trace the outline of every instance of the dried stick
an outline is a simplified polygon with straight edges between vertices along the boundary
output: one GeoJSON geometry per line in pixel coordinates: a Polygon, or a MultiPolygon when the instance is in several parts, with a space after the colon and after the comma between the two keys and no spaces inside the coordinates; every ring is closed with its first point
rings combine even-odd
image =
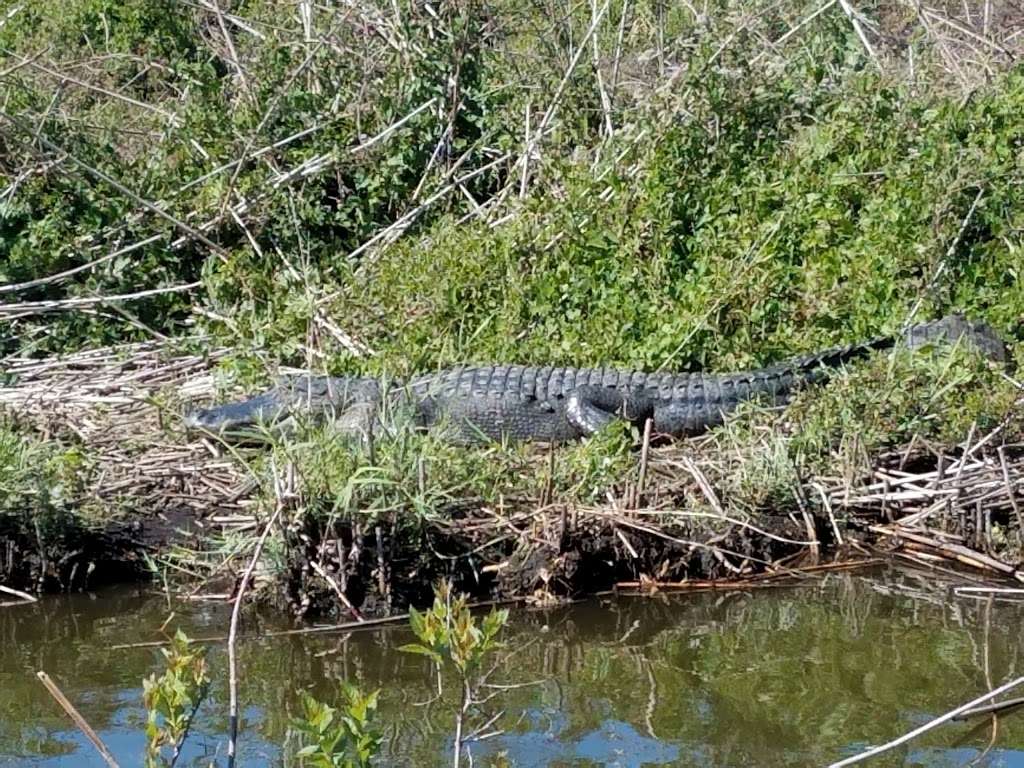
{"type": "MultiPolygon", "coordinates": [[[[265,22],[259,22],[252,20],[248,20],[235,14],[222,12],[222,16],[240,29],[257,38],[262,41],[267,37],[251,25],[255,24],[278,31],[282,31],[281,27],[275,27],[270,25],[265,22]]],[[[187,0],[177,0],[180,4],[190,7],[203,10],[212,11],[213,9],[209,3],[202,0],[198,3],[192,3],[187,0]]]]}
{"type": "Polygon", "coordinates": [[[21,599],[23,601],[33,603],[38,601],[38,599],[32,595],[22,591],[1,585],[0,586],[0,593],[8,594],[21,599]]]}
{"type": "Polygon", "coordinates": [[[918,297],[907,316],[902,330],[904,334],[908,331],[924,299],[924,293],[932,290],[944,272],[974,214],[974,213],[984,194],[984,187],[978,189],[976,196],[963,219],[956,235],[947,250],[943,258],[930,279],[924,291],[918,297]]]}
{"type": "MultiPolygon", "coordinates": [[[[527,194],[529,170],[529,156],[525,156],[522,165],[522,172],[520,180],[519,197],[524,198],[527,194]]],[[[531,108],[531,104],[528,100],[525,111],[524,138],[524,146],[530,146],[530,130],[531,108]]]]}
{"type": "Polygon", "coordinates": [[[366,621],[357,608],[353,605],[337,582],[331,576],[318,562],[311,560],[309,564],[312,568],[334,591],[337,595],[339,599],[360,624],[366,621]]]}
{"type": "Polygon", "coordinates": [[[930,18],[943,24],[987,46],[998,53],[1013,59],[1013,54],[1004,47],[974,32],[968,28],[960,24],[949,17],[926,8],[922,8],[922,12],[930,18]]]}
{"type": "Polygon", "coordinates": [[[179,188],[175,194],[180,194],[218,174],[231,169],[244,162],[254,159],[318,131],[330,123],[322,123],[311,126],[253,152],[249,155],[223,164],[188,182],[179,188]]]}
{"type": "Polygon", "coordinates": [[[772,49],[784,43],[804,27],[816,18],[831,8],[839,0],[829,0],[809,15],[804,18],[775,41],[770,44],[769,48],[764,50],[752,59],[752,63],[757,62],[772,49]]]}
{"type": "Polygon", "coordinates": [[[899,746],[936,727],[954,719],[959,715],[971,710],[996,696],[1004,693],[1024,683],[1024,677],[1018,677],[1010,682],[975,699],[941,716],[898,738],[854,756],[831,764],[828,768],[840,768],[858,763],[899,746]]]}
{"type": "MultiPolygon", "coordinates": [[[[173,746],[172,756],[168,768],[174,768],[180,757],[182,748],[189,735],[199,709],[205,697],[205,692],[209,690],[207,685],[202,695],[198,697],[189,714],[183,730],[177,741],[173,746]]],[[[168,617],[168,623],[171,617],[168,617]]]]}
{"type": "Polygon", "coordinates": [[[35,673],[50,694],[71,718],[79,729],[90,741],[101,755],[110,768],[120,768],[112,754],[93,729],[66,697],[45,671],[40,670],[35,673]]]}
{"type": "MultiPolygon", "coordinates": [[[[279,102],[288,91],[292,84],[299,76],[312,62],[319,49],[325,44],[322,40],[311,48],[302,62],[291,72],[278,92],[274,95],[257,125],[246,140],[241,156],[243,158],[250,154],[256,139],[267,123],[276,112],[279,102]]],[[[230,199],[239,176],[244,166],[244,162],[240,162],[236,166],[225,190],[220,208],[220,217],[224,216],[230,204],[230,199]]]]}
{"type": "Polygon", "coordinates": [[[365,150],[388,137],[393,133],[422,112],[430,108],[436,101],[438,97],[433,97],[422,104],[399,120],[393,123],[369,139],[349,150],[349,154],[355,154],[365,150]]]}
{"type": "Polygon", "coordinates": [[[242,578],[234,604],[230,622],[228,638],[229,682],[229,721],[228,768],[233,768],[235,764],[237,733],[238,729],[238,711],[236,641],[241,607],[248,585],[270,531],[283,511],[284,504],[279,501],[272,516],[264,528],[257,542],[252,556],[242,578]]]}
{"type": "MultiPolygon", "coordinates": [[[[273,180],[266,186],[267,190],[275,189],[296,178],[305,178],[315,172],[321,172],[332,165],[335,158],[334,153],[313,158],[316,162],[306,161],[295,169],[273,180]]],[[[349,155],[361,152],[387,137],[413,117],[429,107],[433,98],[395,123],[390,125],[366,141],[348,150],[349,155]]],[[[228,216],[239,217],[246,213],[253,207],[254,201],[242,201],[223,213],[219,213],[199,226],[199,231],[208,231],[228,216]]],[[[208,173],[200,179],[208,178],[211,174],[232,168],[238,168],[244,163],[265,153],[270,150],[266,148],[249,154],[243,153],[242,157],[208,173]]],[[[188,238],[182,237],[172,242],[171,247],[178,248],[185,244],[188,238]]],[[[275,147],[299,137],[301,132],[270,146],[275,147]]],[[[191,182],[179,192],[192,184],[191,182]]]]}
{"type": "Polygon", "coordinates": [[[999,714],[1009,709],[1013,709],[1024,705],[1024,698],[1018,697],[968,710],[953,718],[956,721],[964,721],[976,716],[991,714],[999,714]]]}
{"type": "Polygon", "coordinates": [[[620,65],[625,26],[629,8],[629,0],[623,0],[620,20],[614,53],[614,57],[610,87],[612,99],[614,96],[617,88],[620,69],[620,65]]]}
{"type": "Polygon", "coordinates": [[[93,268],[120,256],[127,254],[163,239],[164,235],[158,234],[114,251],[87,263],[48,276],[19,283],[0,285],[0,294],[23,291],[32,288],[60,281],[79,273],[93,268]]]}
{"type": "Polygon", "coordinates": [[[876,53],[870,43],[858,19],[855,11],[847,0],[838,0],[842,9],[849,19],[857,35],[865,49],[877,67],[881,70],[881,66],[876,53]]]}
{"type": "Polygon", "coordinates": [[[525,149],[520,161],[529,156],[538,140],[543,137],[557,109],[566,88],[579,61],[586,50],[587,43],[595,33],[600,22],[609,8],[610,0],[606,0],[599,12],[593,16],[591,24],[583,38],[579,43],[577,50],[558,85],[550,103],[541,120],[530,143],[525,149]]]}
{"type": "Polygon", "coordinates": [[[480,175],[510,158],[510,153],[504,153],[493,161],[461,176],[428,198],[418,206],[404,215],[395,222],[381,230],[348,254],[347,259],[351,261],[378,242],[399,235],[422,213],[439,200],[458,188],[467,181],[480,175]]]}
{"type": "Polygon", "coordinates": [[[6,49],[5,54],[14,56],[22,61],[22,64],[35,68],[48,74],[63,82],[68,82],[130,104],[153,112],[173,123],[176,119],[174,114],[148,103],[140,101],[120,93],[77,79],[66,73],[54,70],[36,61],[32,58],[26,58],[6,49]]]}
{"type": "Polygon", "coordinates": [[[649,418],[645,420],[643,433],[640,462],[637,485],[636,498],[634,501],[634,507],[639,506],[645,491],[651,436],[653,425],[653,420],[649,418]]]}
{"type": "MultiPolygon", "coordinates": [[[[591,37],[595,75],[602,107],[606,136],[610,139],[614,130],[612,119],[612,110],[611,101],[607,92],[601,70],[599,41],[597,35],[593,33],[591,37]]],[[[595,30],[598,10],[597,0],[591,0],[591,9],[592,17],[595,21],[595,30]]]]}
{"type": "Polygon", "coordinates": [[[115,302],[129,301],[156,295],[189,291],[201,285],[200,281],[162,288],[149,289],[127,294],[58,300],[50,300],[0,305],[0,316],[14,314],[21,315],[29,313],[40,313],[88,307],[115,302]]]}
{"type": "Polygon", "coordinates": [[[243,68],[232,38],[225,23],[224,15],[217,0],[211,0],[210,4],[214,11],[227,48],[231,58],[230,63],[235,70],[242,87],[246,92],[249,97],[255,104],[256,100],[247,77],[243,68]]]}

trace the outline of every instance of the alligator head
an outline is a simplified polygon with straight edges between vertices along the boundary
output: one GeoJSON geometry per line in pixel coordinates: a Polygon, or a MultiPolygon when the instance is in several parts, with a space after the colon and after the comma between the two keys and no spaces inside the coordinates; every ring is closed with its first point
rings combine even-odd
{"type": "Polygon", "coordinates": [[[377,380],[357,377],[322,377],[301,376],[281,381],[272,389],[242,401],[191,411],[182,420],[188,432],[212,434],[219,437],[243,437],[252,439],[286,431],[294,426],[294,415],[300,412],[314,419],[330,418],[337,419],[350,412],[353,430],[359,427],[366,411],[376,405],[379,395],[379,386],[377,380]]]}

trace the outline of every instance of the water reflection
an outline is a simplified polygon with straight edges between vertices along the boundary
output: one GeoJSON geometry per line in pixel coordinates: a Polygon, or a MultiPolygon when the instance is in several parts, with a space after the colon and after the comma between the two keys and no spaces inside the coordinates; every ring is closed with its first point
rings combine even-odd
{"type": "MultiPolygon", "coordinates": [[[[836,574],[811,585],[753,592],[588,602],[552,611],[517,611],[506,640],[515,653],[497,682],[530,684],[500,694],[506,733],[473,748],[479,766],[504,751],[515,766],[819,766],[904,732],[1022,671],[1021,604],[954,598],[920,575],[836,574]]],[[[225,605],[173,605],[143,590],[121,590],[94,597],[74,596],[0,610],[0,766],[103,766],[33,675],[45,668],[126,766],[140,765],[142,748],[141,678],[162,668],[157,649],[112,650],[116,644],[153,639],[173,608],[173,623],[194,636],[220,635],[228,622],[225,605]]],[[[381,690],[381,718],[387,730],[385,765],[448,765],[455,702],[453,685],[439,698],[429,661],[393,650],[412,638],[403,627],[347,634],[295,635],[246,640],[241,650],[242,700],[247,703],[240,755],[242,766],[290,765],[297,745],[287,737],[287,722],[297,710],[297,691],[305,688],[330,701],[340,679],[381,690]]],[[[982,756],[991,734],[987,724],[953,724],[937,730],[871,765],[964,765],[982,756]]],[[[201,711],[195,734],[179,765],[223,764],[226,700],[224,647],[211,645],[212,699],[201,711]]],[[[978,765],[1024,767],[1024,713],[1001,720],[997,742],[978,765]]],[[[278,618],[251,616],[246,629],[263,633],[283,628],[278,618]]]]}

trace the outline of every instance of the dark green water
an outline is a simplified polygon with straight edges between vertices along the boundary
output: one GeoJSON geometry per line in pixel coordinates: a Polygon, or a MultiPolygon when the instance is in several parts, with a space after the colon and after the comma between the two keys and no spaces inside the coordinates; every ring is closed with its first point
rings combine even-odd
{"type": "MultiPolygon", "coordinates": [[[[803,586],[724,594],[706,593],[672,598],[597,600],[552,611],[516,611],[506,636],[509,649],[521,648],[499,676],[504,683],[537,683],[505,692],[498,699],[507,733],[474,748],[475,765],[488,765],[496,752],[505,751],[515,766],[821,766],[901,734],[1007,680],[1024,673],[1023,604],[987,602],[949,595],[921,575],[836,575],[803,586]]],[[[125,768],[142,764],[141,678],[163,668],[156,648],[113,650],[113,645],[153,639],[170,612],[164,599],[144,589],[49,599],[38,604],[0,608],[0,766],[103,766],[34,676],[45,669],[101,735],[125,768]]],[[[381,690],[381,718],[387,737],[382,765],[448,766],[454,702],[448,695],[429,704],[437,684],[428,660],[394,650],[412,637],[402,626],[376,631],[246,639],[240,651],[244,713],[240,766],[292,765],[296,741],[286,733],[299,688],[332,700],[338,679],[381,690]]],[[[952,723],[869,765],[960,766],[980,757],[992,734],[987,720],[982,726],[952,723]]],[[[227,700],[224,646],[211,645],[210,660],[216,683],[181,766],[224,765],[227,700]]],[[[1024,767],[1024,713],[1002,717],[995,746],[976,765],[1024,767]]],[[[229,613],[224,606],[175,604],[173,624],[196,636],[223,634],[229,613]]],[[[273,621],[249,617],[247,632],[275,630],[273,621]]]]}

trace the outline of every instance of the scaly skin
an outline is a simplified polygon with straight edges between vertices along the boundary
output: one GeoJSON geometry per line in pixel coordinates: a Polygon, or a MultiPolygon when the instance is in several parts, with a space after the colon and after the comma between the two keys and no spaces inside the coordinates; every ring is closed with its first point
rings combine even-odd
{"type": "MultiPolygon", "coordinates": [[[[260,423],[271,425],[288,421],[297,412],[338,419],[362,430],[371,429],[387,399],[388,407],[412,406],[417,424],[426,428],[447,423],[451,439],[463,442],[485,439],[500,439],[563,442],[590,435],[613,420],[622,418],[640,426],[650,418],[656,432],[679,436],[696,434],[721,423],[742,402],[756,397],[774,406],[786,403],[797,389],[825,378],[840,366],[876,351],[894,347],[898,340],[889,336],[752,371],[727,374],[692,373],[688,374],[505,365],[459,367],[421,376],[405,384],[382,385],[378,380],[365,377],[302,377],[245,401],[195,412],[186,417],[187,428],[225,435],[242,432],[260,423]]],[[[936,342],[965,341],[995,360],[1005,360],[1004,344],[990,327],[953,316],[911,327],[902,339],[910,348],[936,342]]]]}

